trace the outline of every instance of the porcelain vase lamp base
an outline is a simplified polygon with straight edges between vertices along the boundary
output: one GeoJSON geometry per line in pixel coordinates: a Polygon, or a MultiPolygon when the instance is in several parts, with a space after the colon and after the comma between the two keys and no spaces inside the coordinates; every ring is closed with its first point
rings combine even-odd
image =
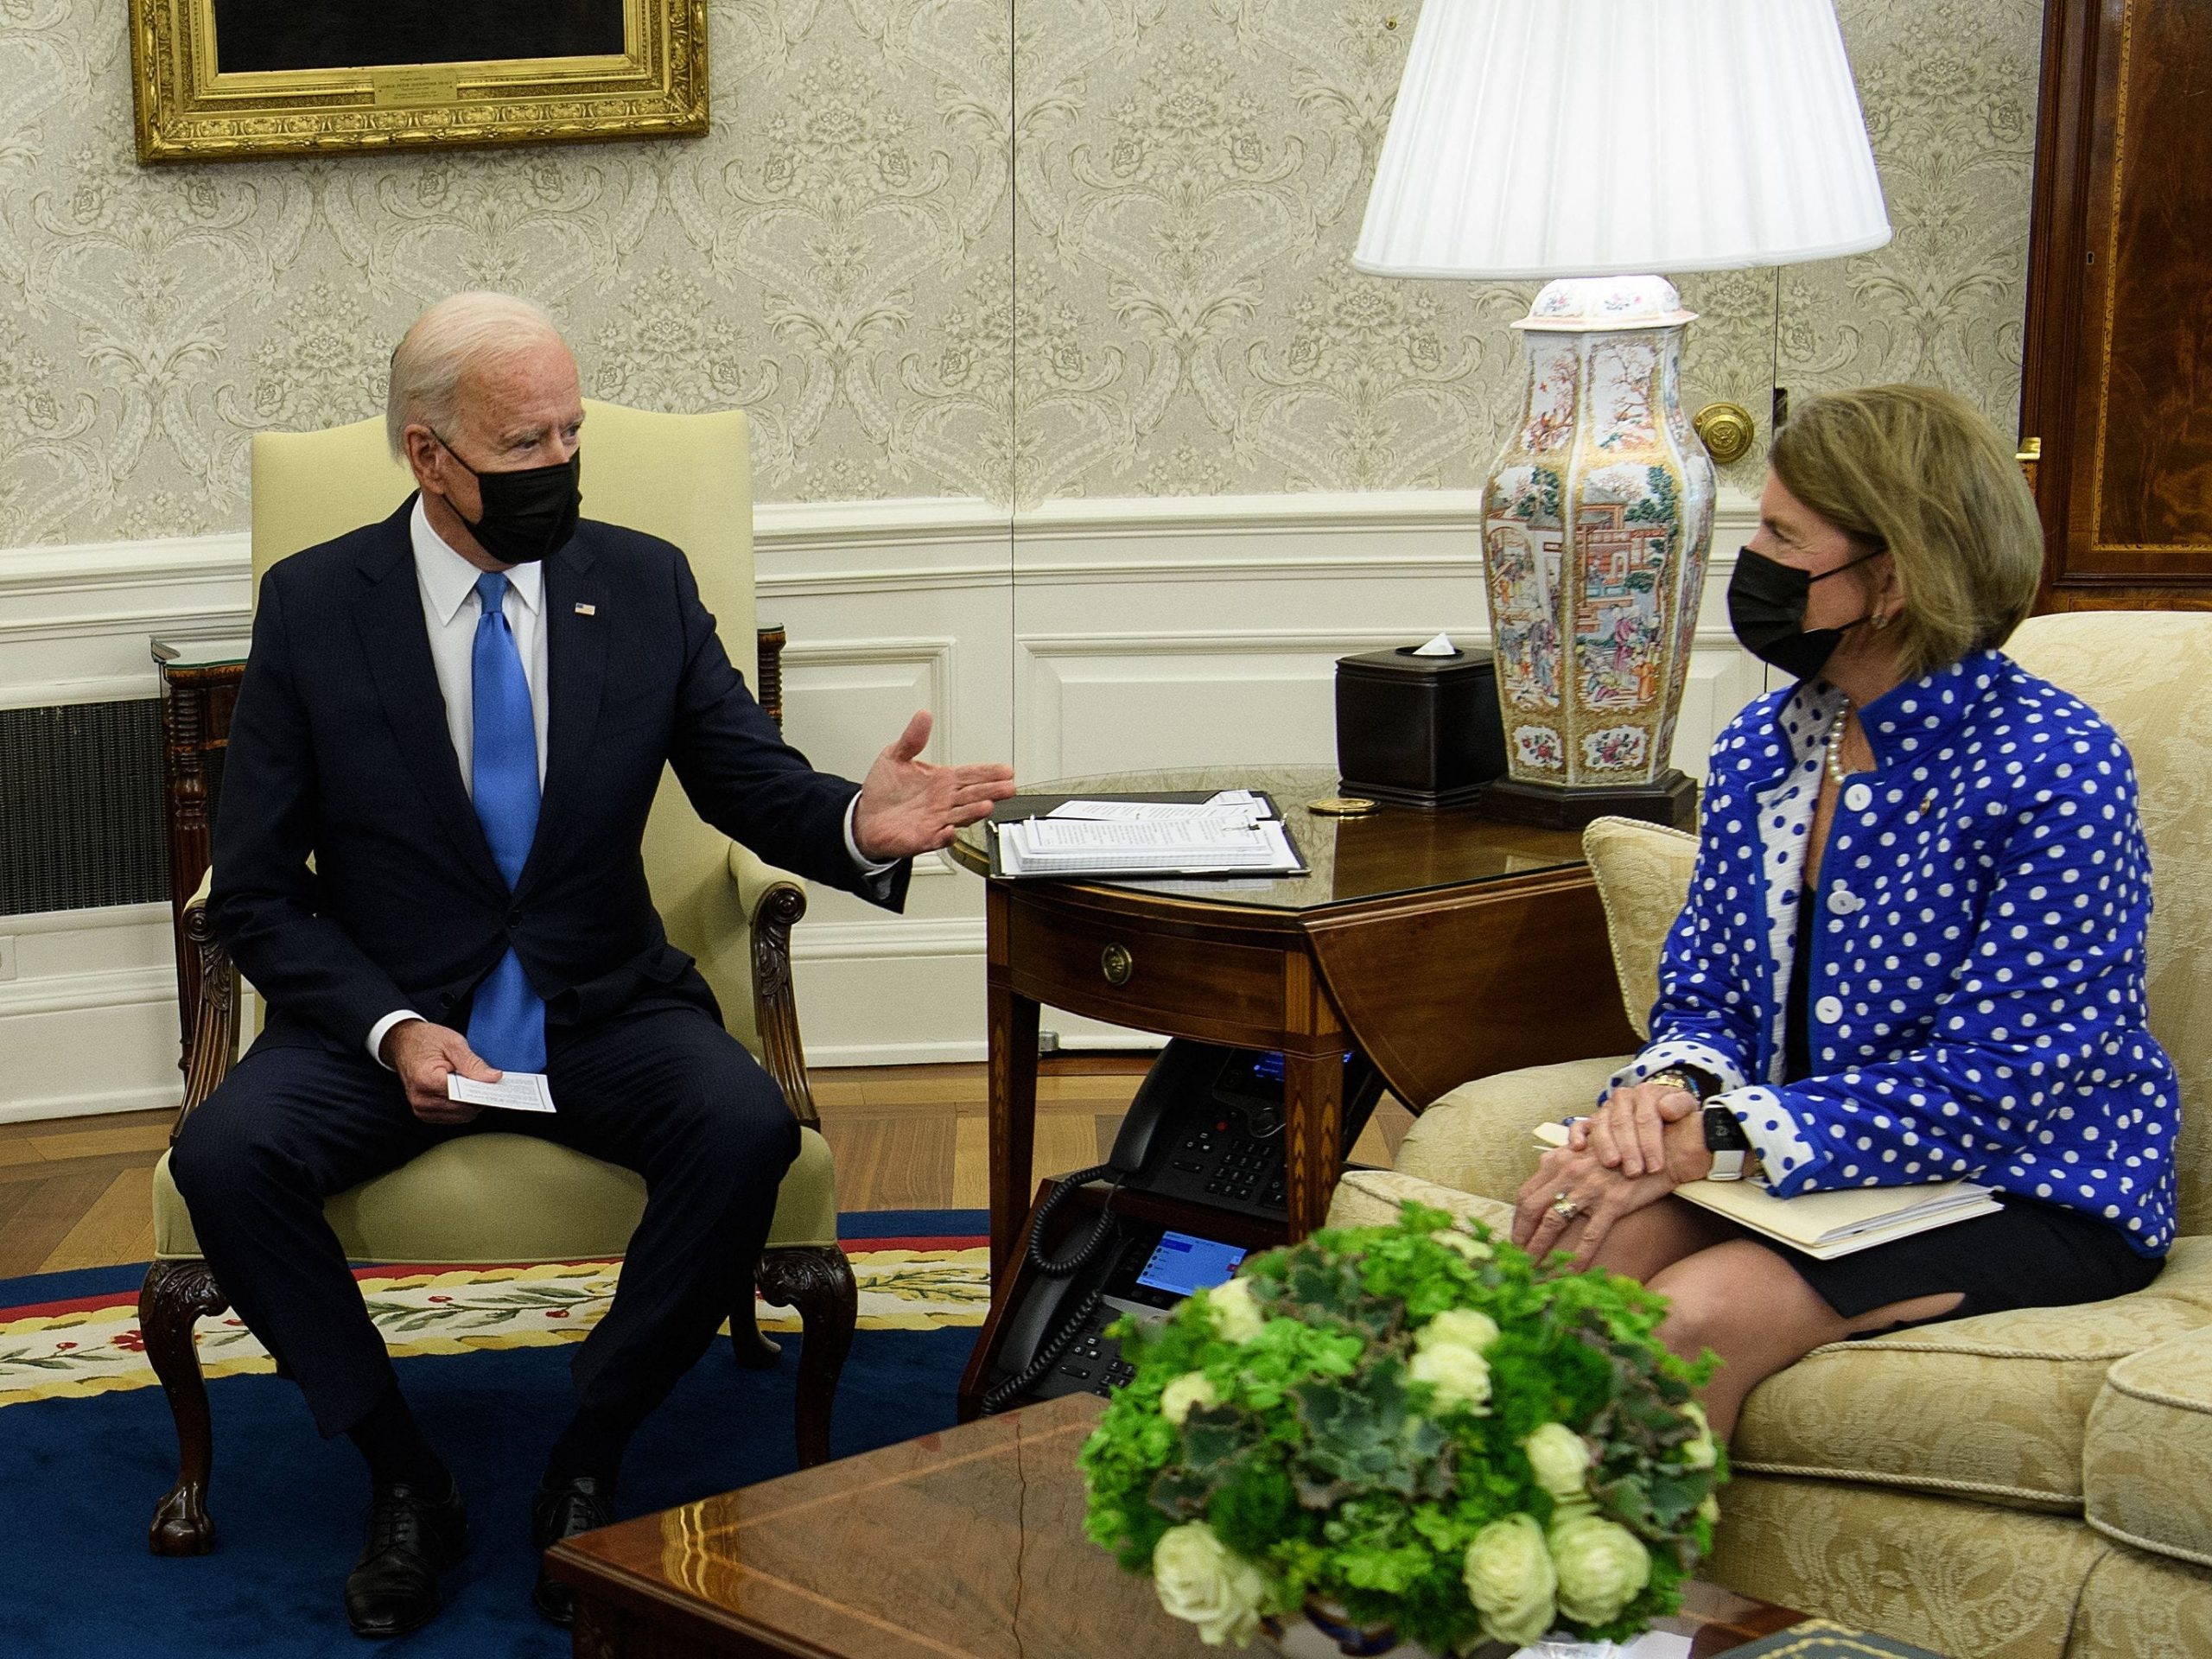
{"type": "Polygon", "coordinates": [[[1716,495],[1713,463],[1680,404],[1679,371],[1688,313],[1671,284],[1656,276],[1563,279],[1547,285],[1521,323],[1529,363],[1522,410],[1486,480],[1482,511],[1484,568],[1510,775],[1485,791],[1482,810],[1492,816],[1566,828],[1611,813],[1688,827],[1694,821],[1694,787],[1669,760],[1695,635],[1716,495]]]}

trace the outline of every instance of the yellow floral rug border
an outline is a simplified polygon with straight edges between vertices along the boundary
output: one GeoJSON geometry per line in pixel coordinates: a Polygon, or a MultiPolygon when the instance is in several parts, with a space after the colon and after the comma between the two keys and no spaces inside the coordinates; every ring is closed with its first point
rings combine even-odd
{"type": "MultiPolygon", "coordinates": [[[[592,1262],[365,1274],[359,1281],[373,1318],[394,1357],[466,1354],[472,1351],[556,1345],[580,1341],[607,1308],[617,1281],[620,1262],[592,1262]]],[[[157,1386],[157,1380],[145,1359],[137,1306],[126,1302],[0,1321],[0,1406],[157,1386]]],[[[979,1326],[988,1306],[988,1249],[974,1247],[951,1249],[858,1249],[847,1251],[859,1288],[860,1330],[926,1330],[979,1326]]],[[[198,1340],[203,1371],[212,1377],[274,1370],[268,1353],[233,1313],[200,1322],[198,1340]]],[[[800,1325],[795,1311],[762,1303],[758,1321],[768,1332],[797,1332],[800,1325]]]]}

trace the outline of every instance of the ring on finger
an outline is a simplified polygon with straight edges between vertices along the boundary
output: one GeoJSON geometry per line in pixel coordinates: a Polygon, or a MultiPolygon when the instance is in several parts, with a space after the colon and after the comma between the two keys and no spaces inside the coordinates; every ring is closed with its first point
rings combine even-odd
{"type": "Polygon", "coordinates": [[[1556,1193],[1549,1208],[1552,1214],[1565,1221],[1572,1221],[1580,1212],[1580,1205],[1567,1192],[1562,1191],[1556,1193]]]}

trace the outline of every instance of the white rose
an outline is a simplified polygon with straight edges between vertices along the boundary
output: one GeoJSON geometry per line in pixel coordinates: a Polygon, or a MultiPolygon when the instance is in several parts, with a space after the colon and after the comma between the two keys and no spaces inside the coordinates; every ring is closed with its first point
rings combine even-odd
{"type": "Polygon", "coordinates": [[[1436,1315],[1414,1334],[1416,1349],[1425,1351],[1441,1346],[1455,1346],[1479,1354],[1500,1335],[1498,1326],[1485,1314],[1471,1309],[1448,1309],[1436,1315]]]}
{"type": "Polygon", "coordinates": [[[1548,1539],[1556,1575],[1560,1612],[1586,1626],[1602,1625],[1612,1620],[1649,1583],[1652,1564],[1648,1550],[1634,1535],[1613,1522],[1586,1514],[1554,1524],[1548,1539]]]}
{"type": "Polygon", "coordinates": [[[1220,1397],[1216,1386],[1204,1373],[1193,1371],[1175,1377],[1166,1384],[1160,1397],[1160,1408],[1162,1418],[1179,1427],[1194,1407],[1210,1407],[1218,1404],[1220,1397]]]}
{"type": "Polygon", "coordinates": [[[1484,1634],[1496,1640],[1517,1646],[1532,1645],[1552,1629],[1555,1616],[1556,1572],[1541,1529],[1531,1516],[1518,1514],[1486,1524],[1469,1544],[1462,1573],[1471,1599],[1482,1617],[1484,1634]]]}
{"type": "Polygon", "coordinates": [[[1440,1411],[1464,1406],[1482,1415],[1487,1409],[1492,1391],[1490,1368],[1480,1354],[1466,1347],[1443,1344],[1415,1353],[1407,1369],[1412,1381],[1431,1385],[1436,1391],[1436,1408],[1440,1411]]]}
{"type": "Polygon", "coordinates": [[[1204,1522],[1192,1522],[1170,1529],[1158,1541],[1152,1560],[1155,1586],[1162,1608],[1172,1616],[1197,1624],[1202,1639],[1211,1646],[1231,1641],[1242,1648],[1258,1629],[1258,1612],[1267,1584],[1257,1567],[1229,1551],[1204,1522]]]}
{"type": "Polygon", "coordinates": [[[1523,1449],[1530,1462],[1538,1484],[1556,1499],[1576,1499],[1585,1495],[1585,1477],[1592,1460],[1590,1450],[1583,1437],[1562,1423],[1554,1421],[1543,1424],[1523,1441],[1523,1449]]]}
{"type": "Polygon", "coordinates": [[[1682,1413],[1694,1421],[1698,1429],[1698,1436],[1676,1449],[1684,1466],[1694,1469],[1711,1468],[1717,1463],[1717,1446],[1703,1408],[1698,1402],[1691,1402],[1681,1407],[1682,1413]]]}
{"type": "Polygon", "coordinates": [[[1241,1343],[1250,1341],[1264,1330],[1266,1320],[1254,1297],[1249,1280],[1232,1279],[1208,1292],[1208,1306],[1217,1333],[1228,1342],[1241,1343]]]}
{"type": "Polygon", "coordinates": [[[1493,1255],[1492,1246],[1465,1233],[1452,1230],[1441,1230],[1429,1236],[1433,1242],[1454,1251],[1471,1262],[1486,1260],[1493,1255]]]}

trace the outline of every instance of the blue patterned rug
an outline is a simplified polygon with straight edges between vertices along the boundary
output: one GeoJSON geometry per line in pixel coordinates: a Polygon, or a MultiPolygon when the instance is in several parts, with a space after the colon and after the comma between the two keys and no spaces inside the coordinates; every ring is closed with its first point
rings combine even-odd
{"type": "MultiPolygon", "coordinates": [[[[0,1656],[359,1656],[370,1650],[346,1628],[338,1596],[359,1543],[366,1482],[353,1447],[318,1438],[299,1397],[239,1328],[202,1326],[216,1446],[210,1504],[220,1535],[216,1552],[194,1560],[156,1560],[144,1542],[153,1503],[175,1478],[175,1438],[165,1399],[143,1363],[134,1311],[140,1268],[0,1281],[0,1656]]],[[[425,1631],[376,1649],[397,1656],[550,1659],[569,1653],[569,1636],[537,1620],[525,1601],[536,1567],[526,1541],[526,1507],[547,1447],[570,1407],[567,1351],[601,1311],[613,1274],[606,1263],[498,1271],[375,1268],[362,1274],[416,1416],[458,1475],[470,1506],[475,1545],[465,1566],[447,1578],[447,1611],[425,1631]]],[[[843,1217],[840,1228],[862,1287],[862,1318],[836,1402],[835,1452],[841,1458],[950,1426],[956,1387],[988,1296],[981,1211],[907,1211],[843,1217]]],[[[640,1433],[626,1461],[619,1510],[626,1517],[774,1477],[795,1467],[791,1409],[799,1338],[779,1332],[785,1356],[776,1371],[742,1371],[719,1342],[640,1433]]]]}

